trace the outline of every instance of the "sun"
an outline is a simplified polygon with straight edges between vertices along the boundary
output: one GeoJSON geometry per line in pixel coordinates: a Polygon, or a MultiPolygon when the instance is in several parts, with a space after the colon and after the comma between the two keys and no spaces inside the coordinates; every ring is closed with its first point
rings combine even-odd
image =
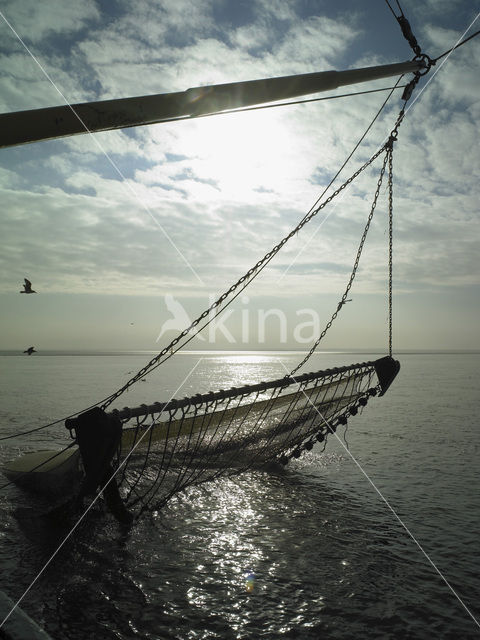
{"type": "Polygon", "coordinates": [[[288,121],[283,115],[264,110],[246,113],[234,113],[199,119],[189,124],[188,131],[181,132],[182,138],[179,142],[186,156],[191,159],[191,165],[197,179],[211,181],[224,196],[244,199],[246,192],[276,192],[282,189],[291,174],[292,161],[290,156],[295,152],[294,137],[288,121]]]}

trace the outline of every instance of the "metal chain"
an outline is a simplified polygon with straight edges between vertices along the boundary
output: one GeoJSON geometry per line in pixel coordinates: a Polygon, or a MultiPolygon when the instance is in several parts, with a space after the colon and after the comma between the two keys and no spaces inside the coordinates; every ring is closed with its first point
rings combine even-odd
{"type": "Polygon", "coordinates": [[[170,352],[174,347],[215,310],[215,313],[202,328],[208,325],[221,311],[220,307],[233,292],[251,278],[255,278],[259,270],[277,254],[284,245],[343,190],[354,180],[388,148],[388,141],[366,162],[322,203],[303,218],[298,225],[251,268],[234,284],[225,292],[208,308],[164,348],[132,378],[117,391],[107,398],[101,406],[104,410],[117,398],[136,382],[147,374],[158,361],[170,352]]]}
{"type": "Polygon", "coordinates": [[[371,209],[363,232],[350,278],[344,293],[335,311],[320,335],[306,356],[286,377],[291,377],[305,364],[312,355],[327,332],[337,317],[342,307],[343,307],[356,275],[363,248],[375,210],[388,159],[390,155],[390,138],[384,148],[386,152],[378,180],[371,209]]]}
{"type": "Polygon", "coordinates": [[[389,247],[388,268],[389,272],[388,293],[389,325],[388,333],[389,353],[390,357],[392,357],[392,319],[393,315],[392,311],[393,303],[392,299],[393,295],[393,214],[393,143],[394,139],[392,138],[392,143],[387,152],[388,158],[388,169],[389,211],[389,247]]]}
{"type": "Polygon", "coordinates": [[[388,260],[389,280],[388,286],[389,290],[388,296],[389,300],[388,304],[389,308],[389,327],[388,331],[389,355],[392,356],[392,330],[393,304],[392,300],[393,296],[393,257],[393,144],[397,141],[398,129],[405,115],[404,107],[402,108],[398,116],[393,129],[387,142],[379,153],[384,149],[386,152],[381,172],[379,178],[371,210],[359,247],[356,259],[348,285],[334,313],[317,340],[303,360],[291,371],[290,376],[294,375],[310,358],[333,323],[342,307],[346,302],[346,298],[354,280],[365,240],[376,205],[387,162],[388,160],[388,172],[389,176],[388,180],[389,202],[389,256],[388,260]]]}

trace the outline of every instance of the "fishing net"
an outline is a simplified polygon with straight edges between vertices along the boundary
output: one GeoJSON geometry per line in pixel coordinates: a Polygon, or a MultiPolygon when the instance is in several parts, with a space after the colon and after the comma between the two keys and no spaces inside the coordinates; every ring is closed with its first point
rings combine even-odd
{"type": "MultiPolygon", "coordinates": [[[[223,476],[229,476],[276,461],[285,464],[293,457],[299,457],[303,451],[312,449],[314,442],[324,442],[330,433],[365,406],[370,398],[384,393],[400,368],[398,362],[388,356],[382,359],[262,383],[197,395],[177,400],[113,412],[107,414],[123,425],[112,465],[123,502],[133,513],[160,507],[174,494],[191,486],[223,476]]],[[[99,430],[89,429],[89,438],[99,437],[99,430]]]]}

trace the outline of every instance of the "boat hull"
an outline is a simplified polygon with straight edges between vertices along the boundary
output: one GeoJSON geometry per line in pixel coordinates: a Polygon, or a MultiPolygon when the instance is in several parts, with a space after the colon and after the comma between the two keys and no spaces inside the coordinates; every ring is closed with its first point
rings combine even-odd
{"type": "Polygon", "coordinates": [[[80,466],[80,450],[76,447],[61,452],[52,450],[44,450],[27,453],[6,464],[1,471],[11,481],[22,488],[35,493],[46,494],[65,494],[73,492],[78,485],[83,475],[80,466]]]}

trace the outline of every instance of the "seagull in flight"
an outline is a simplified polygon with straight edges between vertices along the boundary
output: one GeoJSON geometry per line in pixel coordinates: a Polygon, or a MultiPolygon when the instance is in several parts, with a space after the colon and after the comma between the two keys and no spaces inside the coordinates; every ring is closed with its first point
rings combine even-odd
{"type": "Polygon", "coordinates": [[[24,278],[24,280],[25,284],[23,285],[24,289],[24,291],[20,291],[20,293],[25,293],[27,294],[36,293],[36,291],[32,290],[32,285],[30,281],[26,278],[24,278]]]}
{"type": "Polygon", "coordinates": [[[22,353],[28,353],[26,354],[30,355],[35,352],[36,352],[36,351],[32,345],[31,347],[30,347],[22,353]]]}

